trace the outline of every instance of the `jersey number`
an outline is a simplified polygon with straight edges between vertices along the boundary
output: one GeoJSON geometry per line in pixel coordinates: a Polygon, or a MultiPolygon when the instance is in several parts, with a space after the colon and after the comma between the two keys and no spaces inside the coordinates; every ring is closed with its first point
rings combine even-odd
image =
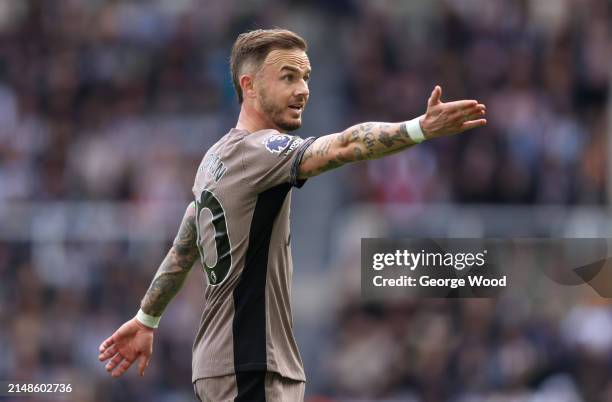
{"type": "Polygon", "coordinates": [[[201,258],[203,268],[209,280],[210,284],[215,285],[221,283],[225,278],[230,270],[231,264],[231,248],[224,209],[219,201],[212,192],[204,189],[200,196],[200,200],[196,201],[197,213],[196,225],[197,224],[198,239],[197,243],[201,258]],[[203,226],[200,221],[201,214],[204,209],[209,209],[212,216],[212,222],[214,229],[214,236],[217,258],[216,262],[214,266],[208,266],[205,261],[201,238],[204,234],[202,232],[203,226]]]}

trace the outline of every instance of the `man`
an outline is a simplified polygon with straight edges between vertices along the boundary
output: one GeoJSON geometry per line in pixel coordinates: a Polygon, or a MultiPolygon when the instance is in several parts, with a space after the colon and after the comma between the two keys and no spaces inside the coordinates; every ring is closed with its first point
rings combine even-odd
{"type": "Polygon", "coordinates": [[[106,368],[114,377],[121,376],[138,358],[141,376],[151,357],[154,331],[166,306],[180,289],[191,267],[199,255],[208,281],[204,294],[205,305],[193,351],[193,381],[196,394],[201,401],[303,401],[305,376],[292,330],[290,295],[292,268],[289,229],[289,209],[292,186],[301,187],[308,178],[351,162],[378,158],[400,151],[426,139],[453,134],[485,125],[485,106],[471,100],[441,103],[441,88],[436,86],[428,100],[426,114],[413,120],[397,123],[364,123],[353,126],[342,132],[305,140],[285,133],[301,127],[301,116],[309,98],[308,81],[311,69],[304,40],[291,31],[274,29],[253,31],[239,35],[233,47],[231,61],[231,72],[241,109],[237,125],[207,151],[197,172],[193,189],[195,201],[188,206],[173,245],[158,270],[136,316],[125,323],[100,346],[100,361],[108,361],[106,368]]]}

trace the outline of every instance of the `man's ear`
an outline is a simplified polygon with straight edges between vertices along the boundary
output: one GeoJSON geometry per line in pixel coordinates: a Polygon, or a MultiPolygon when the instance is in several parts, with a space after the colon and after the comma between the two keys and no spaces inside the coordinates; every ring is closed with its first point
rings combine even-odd
{"type": "Polygon", "coordinates": [[[243,95],[243,99],[251,99],[255,98],[256,94],[254,83],[254,76],[250,74],[245,74],[240,76],[239,80],[240,86],[242,90],[243,95]]]}

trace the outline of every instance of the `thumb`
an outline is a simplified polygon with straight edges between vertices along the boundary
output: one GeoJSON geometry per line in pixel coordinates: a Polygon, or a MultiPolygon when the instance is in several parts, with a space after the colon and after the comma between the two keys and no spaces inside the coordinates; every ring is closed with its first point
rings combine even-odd
{"type": "Polygon", "coordinates": [[[440,101],[442,90],[440,86],[436,85],[432,92],[430,97],[428,100],[428,106],[434,106],[441,102],[440,101]]]}
{"type": "Polygon", "coordinates": [[[141,354],[139,364],[139,372],[140,376],[144,376],[144,372],[149,363],[151,357],[150,353],[149,355],[141,354]]]}

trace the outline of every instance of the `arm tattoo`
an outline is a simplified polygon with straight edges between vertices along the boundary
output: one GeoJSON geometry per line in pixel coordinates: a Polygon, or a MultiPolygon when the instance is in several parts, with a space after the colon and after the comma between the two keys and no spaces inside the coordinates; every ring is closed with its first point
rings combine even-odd
{"type": "Polygon", "coordinates": [[[380,158],[400,151],[414,144],[408,135],[405,123],[382,123],[368,122],[353,126],[340,133],[321,137],[310,146],[303,155],[300,174],[301,178],[312,177],[324,172],[341,166],[350,162],[380,158]],[[311,161],[307,164],[303,162],[316,157],[318,166],[310,167],[315,164],[311,161]],[[309,166],[303,169],[302,166],[309,166]]]}
{"type": "Polygon", "coordinates": [[[170,301],[178,292],[181,288],[193,264],[198,257],[196,219],[195,205],[192,202],[187,209],[180,226],[179,231],[168,254],[162,262],[149,288],[141,302],[141,308],[145,313],[157,317],[161,315],[170,301]]]}

